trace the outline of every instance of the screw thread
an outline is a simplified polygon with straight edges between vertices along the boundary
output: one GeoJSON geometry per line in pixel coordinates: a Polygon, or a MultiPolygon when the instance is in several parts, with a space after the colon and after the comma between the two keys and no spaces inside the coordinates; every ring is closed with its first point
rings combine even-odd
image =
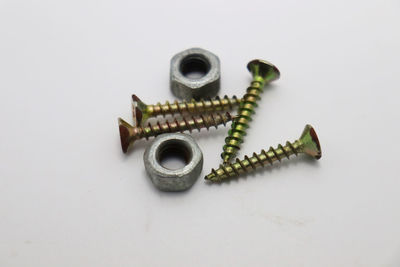
{"type": "Polygon", "coordinates": [[[187,131],[192,132],[195,128],[199,131],[203,128],[208,129],[213,126],[218,129],[218,125],[222,124],[225,126],[227,122],[232,120],[231,114],[227,112],[226,114],[218,114],[220,113],[205,115],[200,115],[196,117],[193,116],[189,118],[183,118],[179,120],[176,118],[172,121],[167,121],[162,123],[158,122],[153,125],[149,123],[146,127],[138,126],[138,129],[139,137],[148,139],[149,137],[156,136],[163,133],[182,132],[187,131]]]}
{"type": "Polygon", "coordinates": [[[182,102],[175,101],[171,103],[166,100],[165,104],[158,103],[154,105],[148,105],[149,110],[152,110],[152,116],[156,116],[161,115],[165,116],[168,114],[174,114],[178,113],[181,114],[186,113],[193,114],[197,114],[205,112],[212,112],[226,110],[232,110],[236,106],[240,104],[240,100],[234,95],[231,99],[226,95],[222,98],[218,97],[218,96],[213,99],[209,99],[197,101],[193,99],[190,101],[180,101],[182,102]]]}
{"type": "Polygon", "coordinates": [[[236,161],[233,163],[221,164],[218,169],[212,169],[211,173],[206,176],[205,179],[215,182],[218,182],[231,177],[238,176],[241,174],[250,172],[267,165],[271,165],[275,162],[280,161],[285,158],[289,159],[292,154],[297,155],[302,152],[302,143],[300,140],[296,140],[296,141],[292,143],[288,141],[284,147],[280,143],[276,148],[270,147],[268,151],[261,150],[261,154],[253,153],[252,157],[245,156],[243,160],[236,158],[236,161]]]}
{"type": "Polygon", "coordinates": [[[225,163],[226,163],[235,156],[240,147],[243,142],[243,138],[246,134],[246,131],[249,126],[249,122],[251,121],[251,117],[255,112],[254,110],[257,106],[257,102],[260,98],[260,95],[263,91],[264,82],[253,80],[250,85],[247,89],[247,92],[244,96],[239,108],[238,114],[231,126],[231,127],[225,140],[225,144],[223,147],[223,152],[221,156],[225,163]]]}
{"type": "Polygon", "coordinates": [[[232,116],[228,111],[224,114],[218,114],[220,113],[213,114],[193,116],[188,118],[176,119],[176,117],[173,121],[159,122],[153,125],[149,123],[147,126],[138,126],[134,127],[119,117],[119,128],[122,151],[126,153],[136,140],[144,138],[147,140],[152,137],[165,133],[182,132],[187,131],[192,132],[195,128],[199,131],[203,128],[210,129],[208,128],[213,127],[218,128],[218,125],[226,125],[226,123],[233,120],[232,116]]]}

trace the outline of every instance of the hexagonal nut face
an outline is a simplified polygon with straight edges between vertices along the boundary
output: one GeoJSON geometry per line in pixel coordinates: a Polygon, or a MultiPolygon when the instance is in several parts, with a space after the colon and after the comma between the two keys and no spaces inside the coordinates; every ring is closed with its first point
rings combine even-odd
{"type": "Polygon", "coordinates": [[[148,146],[144,154],[144,162],[145,168],[152,182],[159,190],[166,191],[181,191],[189,189],[195,182],[201,173],[203,165],[203,156],[199,147],[193,138],[187,134],[177,133],[169,133],[160,135],[154,139],[150,146],[148,146]],[[185,159],[186,164],[183,168],[177,169],[168,169],[161,164],[162,159],[172,154],[179,154],[185,159]]]}
{"type": "Polygon", "coordinates": [[[170,85],[172,92],[176,97],[188,100],[194,99],[199,100],[205,98],[210,98],[215,96],[218,94],[220,87],[220,62],[218,57],[209,51],[199,48],[191,48],[177,54],[171,59],[170,74],[170,85]]]}

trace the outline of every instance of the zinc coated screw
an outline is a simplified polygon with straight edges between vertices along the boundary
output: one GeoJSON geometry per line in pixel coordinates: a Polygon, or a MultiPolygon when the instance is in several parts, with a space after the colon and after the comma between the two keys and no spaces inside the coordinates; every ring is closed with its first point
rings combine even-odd
{"type": "Polygon", "coordinates": [[[317,159],[321,159],[321,147],[316,133],[314,129],[311,125],[306,125],[306,126],[300,138],[292,143],[287,141],[285,147],[280,144],[276,148],[270,147],[268,151],[262,150],[260,154],[254,153],[252,157],[245,156],[243,160],[236,159],[236,162],[223,165],[221,164],[217,170],[212,169],[211,173],[204,177],[205,179],[214,182],[218,182],[245,173],[253,171],[258,168],[267,165],[271,165],[276,161],[280,161],[284,158],[288,158],[293,154],[297,156],[300,152],[311,156],[317,159]]]}
{"type": "Polygon", "coordinates": [[[251,121],[251,117],[257,104],[256,102],[260,99],[260,94],[262,93],[264,85],[279,78],[280,74],[279,70],[272,64],[266,61],[257,59],[249,62],[247,66],[248,70],[252,73],[253,79],[250,85],[247,89],[247,92],[244,96],[239,108],[238,114],[233,122],[224,143],[223,152],[221,155],[224,163],[228,163],[236,154],[239,149],[247,130],[249,122],[251,121]]]}
{"type": "Polygon", "coordinates": [[[152,117],[155,117],[159,115],[163,115],[164,117],[168,114],[172,115],[173,114],[197,114],[231,110],[238,106],[242,100],[233,95],[231,99],[226,95],[222,98],[218,97],[218,96],[213,99],[204,100],[196,101],[193,99],[190,101],[180,101],[182,102],[175,101],[171,103],[167,101],[163,104],[159,103],[155,104],[146,104],[134,94],[132,97],[132,108],[135,125],[144,125],[147,120],[152,117]]]}
{"type": "Polygon", "coordinates": [[[119,126],[120,138],[122,150],[125,154],[131,146],[132,148],[134,141],[144,138],[147,140],[151,137],[164,133],[182,132],[187,131],[192,132],[193,129],[197,129],[199,132],[201,128],[206,128],[207,130],[212,126],[217,127],[222,124],[225,126],[227,121],[232,121],[233,118],[230,113],[226,112],[226,114],[219,114],[219,113],[207,115],[201,115],[194,117],[187,118],[183,118],[179,120],[175,118],[174,121],[158,122],[152,126],[149,122],[148,126],[138,126],[134,127],[122,119],[118,118],[119,126]]]}

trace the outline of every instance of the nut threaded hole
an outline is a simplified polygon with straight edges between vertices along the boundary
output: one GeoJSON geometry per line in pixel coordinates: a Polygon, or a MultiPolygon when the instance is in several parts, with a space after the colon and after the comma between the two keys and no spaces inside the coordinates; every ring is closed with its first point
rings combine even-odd
{"type": "Polygon", "coordinates": [[[209,72],[210,68],[211,68],[210,63],[203,55],[199,54],[192,54],[194,55],[189,55],[184,58],[181,62],[180,67],[180,72],[186,77],[190,79],[199,79],[203,77],[209,72]]]}
{"type": "Polygon", "coordinates": [[[158,163],[162,166],[167,169],[174,170],[181,169],[187,165],[192,159],[192,154],[186,143],[180,140],[171,140],[164,143],[158,150],[156,156],[158,163]]]}

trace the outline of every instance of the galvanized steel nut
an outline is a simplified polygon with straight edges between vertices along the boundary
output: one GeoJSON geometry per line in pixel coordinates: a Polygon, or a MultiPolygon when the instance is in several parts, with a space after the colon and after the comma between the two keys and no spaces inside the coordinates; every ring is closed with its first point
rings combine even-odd
{"type": "Polygon", "coordinates": [[[218,94],[220,87],[220,62],[218,57],[209,51],[199,48],[191,48],[177,54],[171,59],[170,74],[170,85],[172,92],[176,97],[188,100],[194,99],[199,100],[205,98],[210,98],[215,96],[218,94]]]}
{"type": "Polygon", "coordinates": [[[181,191],[189,189],[195,182],[201,173],[203,165],[203,157],[202,152],[193,138],[187,134],[177,133],[168,133],[157,136],[146,150],[144,154],[144,162],[145,168],[153,184],[159,189],[163,191],[181,191]],[[183,168],[174,170],[166,168],[161,165],[161,160],[165,157],[172,153],[178,153],[184,157],[186,164],[183,168]]]}

